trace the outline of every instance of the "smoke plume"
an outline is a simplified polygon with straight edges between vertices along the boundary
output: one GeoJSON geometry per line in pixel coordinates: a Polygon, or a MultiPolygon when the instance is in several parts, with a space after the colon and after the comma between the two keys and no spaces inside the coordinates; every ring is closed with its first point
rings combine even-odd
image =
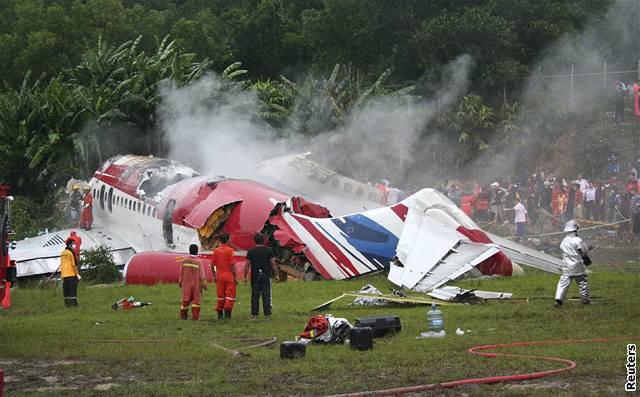
{"type": "Polygon", "coordinates": [[[162,104],[157,110],[168,149],[169,157],[194,167],[203,173],[236,177],[255,177],[255,167],[260,161],[282,155],[312,151],[314,157],[326,165],[361,180],[389,179],[394,183],[401,183],[403,178],[408,175],[416,153],[416,146],[422,132],[437,111],[453,103],[465,92],[472,61],[469,55],[462,55],[450,64],[444,72],[439,101],[406,97],[375,97],[349,114],[345,125],[335,130],[323,132],[311,139],[303,139],[294,126],[276,135],[267,124],[257,116],[261,105],[255,93],[225,84],[217,75],[210,75],[186,87],[166,86],[161,90],[162,104]]]}

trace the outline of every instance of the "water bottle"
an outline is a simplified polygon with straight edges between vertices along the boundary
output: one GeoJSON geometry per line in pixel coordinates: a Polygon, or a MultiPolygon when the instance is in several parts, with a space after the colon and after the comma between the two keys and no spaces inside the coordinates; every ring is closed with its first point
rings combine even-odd
{"type": "Polygon", "coordinates": [[[441,311],[437,309],[436,303],[432,303],[431,310],[427,312],[427,320],[429,331],[436,333],[441,332],[444,328],[444,324],[443,315],[441,311]]]}

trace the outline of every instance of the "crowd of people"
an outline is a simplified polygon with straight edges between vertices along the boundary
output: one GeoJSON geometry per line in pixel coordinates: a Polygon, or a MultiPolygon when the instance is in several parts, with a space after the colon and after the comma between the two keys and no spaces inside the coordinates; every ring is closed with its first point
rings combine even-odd
{"type": "Polygon", "coordinates": [[[569,220],[574,219],[605,223],[619,223],[621,230],[640,235],[640,182],[638,178],[639,160],[624,178],[620,176],[619,156],[616,151],[610,154],[608,170],[610,176],[606,179],[587,179],[580,173],[573,179],[563,178],[541,172],[532,174],[518,181],[494,181],[489,184],[474,182],[472,191],[468,193],[461,192],[455,184],[441,186],[440,190],[444,193],[469,216],[478,221],[502,223],[514,223],[519,226],[517,230],[519,238],[524,236],[524,229],[518,225],[523,222],[535,223],[544,214],[550,215],[552,223],[560,228],[569,220]],[[527,220],[522,220],[525,213],[527,220]]]}

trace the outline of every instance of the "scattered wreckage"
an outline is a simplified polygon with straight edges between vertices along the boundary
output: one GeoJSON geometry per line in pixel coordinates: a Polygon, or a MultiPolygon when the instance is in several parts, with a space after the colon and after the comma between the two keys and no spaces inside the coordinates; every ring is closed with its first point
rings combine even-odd
{"type": "MultiPolygon", "coordinates": [[[[222,233],[230,235],[230,243],[236,250],[236,266],[243,266],[245,251],[253,246],[252,236],[259,231],[267,235],[282,264],[298,275],[313,271],[328,280],[348,279],[389,269],[389,280],[399,287],[426,293],[474,269],[482,274],[511,276],[517,263],[560,274],[560,259],[484,232],[469,217],[437,190],[423,189],[396,204],[332,218],[328,208],[300,196],[284,192],[257,181],[198,174],[195,170],[171,160],[139,156],[125,155],[111,158],[97,170],[90,182],[94,199],[94,229],[80,232],[84,249],[100,245],[108,246],[118,263],[123,264],[126,283],[153,284],[159,282],[177,282],[178,258],[194,243],[202,247],[201,259],[208,262],[208,255],[219,243],[222,233]]],[[[59,254],[70,231],[65,230],[17,242],[11,253],[17,264],[19,277],[54,273],[59,265],[59,254]]],[[[359,190],[345,188],[350,179],[331,174],[324,181],[337,180],[343,195],[350,194],[357,200],[359,190]]],[[[318,172],[327,174],[323,167],[318,172]]]]}

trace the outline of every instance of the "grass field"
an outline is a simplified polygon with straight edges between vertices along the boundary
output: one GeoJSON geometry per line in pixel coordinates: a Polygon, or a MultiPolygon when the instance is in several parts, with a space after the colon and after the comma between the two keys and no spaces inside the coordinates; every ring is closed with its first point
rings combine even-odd
{"type": "MultiPolygon", "coordinates": [[[[372,352],[352,351],[345,345],[308,346],[306,358],[298,360],[280,360],[279,341],[290,339],[303,329],[311,308],[342,293],[371,283],[384,290],[391,286],[383,275],[345,282],[293,282],[274,284],[274,316],[269,320],[249,321],[249,288],[241,284],[233,320],[220,322],[213,319],[214,287],[205,294],[204,321],[179,321],[177,316],[180,293],[176,285],[142,286],[82,286],[79,290],[79,308],[64,309],[61,289],[13,289],[13,308],[0,314],[0,365],[5,371],[5,391],[8,396],[70,395],[127,396],[173,396],[320,395],[443,382],[462,378],[509,374],[553,368],[554,364],[522,359],[482,358],[465,352],[469,347],[480,344],[640,335],[639,311],[637,300],[640,278],[637,265],[616,266],[615,271],[595,265],[590,280],[593,295],[598,297],[591,306],[584,307],[577,302],[567,302],[562,309],[553,309],[551,299],[443,307],[447,338],[436,340],[417,340],[416,335],[426,330],[425,307],[350,307],[348,299],[334,303],[329,312],[354,322],[356,317],[379,314],[398,314],[404,327],[399,334],[378,339],[372,352]],[[246,349],[250,357],[236,357],[213,346],[212,342],[231,348],[241,348],[248,343],[239,339],[244,336],[255,338],[277,336],[278,342],[273,348],[246,349]],[[130,295],[153,302],[152,306],[126,312],[111,310],[112,301],[130,295]],[[153,342],[91,342],[106,339],[131,340],[157,340],[153,342]],[[457,327],[472,330],[463,336],[455,336],[457,327]]],[[[458,388],[438,393],[448,395],[540,395],[622,395],[625,380],[626,340],[608,343],[513,348],[506,351],[527,354],[544,354],[576,360],[578,367],[564,374],[535,381],[458,388]]],[[[558,276],[529,270],[524,277],[465,280],[454,283],[461,287],[513,292],[515,297],[552,297],[558,276]]],[[[577,296],[577,288],[574,284],[568,295],[577,296]]]]}

